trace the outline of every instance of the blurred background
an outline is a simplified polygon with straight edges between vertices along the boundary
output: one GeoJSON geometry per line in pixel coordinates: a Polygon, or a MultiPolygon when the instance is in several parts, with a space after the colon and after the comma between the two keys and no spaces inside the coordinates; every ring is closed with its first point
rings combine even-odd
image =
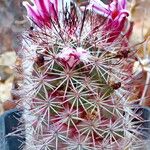
{"type": "MultiPolygon", "coordinates": [[[[13,69],[15,65],[15,63],[19,63],[16,60],[16,53],[21,47],[21,34],[23,30],[29,26],[29,25],[26,18],[26,12],[23,6],[22,5],[22,1],[24,0],[0,0],[0,114],[5,110],[9,109],[13,105],[11,103],[7,103],[8,99],[10,101],[13,99],[11,94],[11,90],[14,85],[15,78],[14,77],[14,73],[13,69]]],[[[145,39],[147,40],[150,34],[150,10],[149,8],[150,4],[150,0],[128,0],[128,10],[130,11],[131,15],[130,20],[134,22],[134,28],[133,33],[131,39],[132,43],[135,44],[141,42],[145,39]]],[[[138,55],[143,58],[143,45],[142,45],[138,48],[140,49],[138,55]]],[[[147,46],[148,52],[150,49],[150,44],[148,44],[147,46]]],[[[145,83],[145,76],[142,77],[143,83],[145,83]]],[[[78,0],[79,3],[82,0],[78,0]]],[[[149,103],[145,104],[149,106],[149,103]]],[[[148,90],[147,94],[150,93],[148,90]]]]}
{"type": "Polygon", "coordinates": [[[25,11],[24,7],[22,5],[22,1],[24,0],[0,0],[0,113],[4,112],[3,111],[3,108],[2,103],[6,101],[7,100],[12,100],[11,91],[14,81],[14,73],[13,69],[15,64],[16,58],[16,53],[19,48],[20,50],[21,44],[21,36],[20,38],[21,33],[27,26],[27,20],[26,20],[24,15],[26,14],[25,11]]]}

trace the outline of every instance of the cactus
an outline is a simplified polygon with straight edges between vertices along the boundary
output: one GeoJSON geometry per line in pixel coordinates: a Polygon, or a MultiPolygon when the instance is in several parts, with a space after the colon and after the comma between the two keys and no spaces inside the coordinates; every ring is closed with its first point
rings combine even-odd
{"type": "Polygon", "coordinates": [[[23,118],[25,130],[26,140],[23,148],[27,150],[118,150],[123,150],[141,148],[143,141],[143,136],[141,132],[142,127],[140,125],[141,118],[139,113],[137,113],[138,108],[131,99],[134,95],[133,91],[134,89],[133,81],[135,77],[132,72],[132,68],[136,52],[131,46],[129,42],[129,38],[132,31],[132,24],[128,19],[129,13],[126,9],[126,0],[114,0],[108,5],[98,0],[91,0],[87,3],[79,4],[70,0],[32,0],[33,6],[27,2],[22,2],[27,10],[27,16],[31,23],[31,27],[23,32],[22,48],[19,53],[22,60],[23,74],[23,81],[18,92],[20,99],[19,106],[24,109],[23,118]]]}

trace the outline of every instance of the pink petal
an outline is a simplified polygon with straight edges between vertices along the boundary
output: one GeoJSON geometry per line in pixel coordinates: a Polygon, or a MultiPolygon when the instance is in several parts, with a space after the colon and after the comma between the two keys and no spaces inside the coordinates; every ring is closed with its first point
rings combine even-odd
{"type": "Polygon", "coordinates": [[[58,14],[58,6],[60,2],[59,1],[61,0],[51,0],[49,1],[53,4],[56,11],[58,14]]]}
{"type": "Polygon", "coordinates": [[[110,14],[109,11],[106,10],[98,6],[94,5],[92,7],[93,11],[94,10],[98,13],[104,16],[108,16],[110,14]]]}
{"type": "Polygon", "coordinates": [[[53,5],[50,1],[49,8],[49,10],[51,18],[51,19],[55,19],[53,20],[58,21],[58,18],[57,13],[54,7],[54,3],[53,5]]]}
{"type": "Polygon", "coordinates": [[[46,8],[45,7],[44,0],[34,0],[34,4],[36,5],[37,9],[44,11],[46,8]]]}
{"type": "Polygon", "coordinates": [[[87,9],[92,10],[93,10],[99,14],[103,15],[104,16],[108,16],[110,13],[108,5],[106,5],[102,2],[98,0],[91,0],[89,6],[88,5],[87,9]]]}
{"type": "Polygon", "coordinates": [[[132,33],[134,23],[132,22],[131,21],[130,26],[128,29],[128,33],[127,31],[126,34],[127,39],[129,39],[132,33]]]}
{"type": "Polygon", "coordinates": [[[117,20],[120,21],[123,19],[121,18],[128,17],[129,16],[129,12],[126,10],[121,10],[119,13],[118,17],[115,19],[119,19],[117,20]]]}
{"type": "Polygon", "coordinates": [[[31,18],[37,25],[41,26],[40,20],[42,19],[39,14],[35,7],[30,5],[28,2],[23,2],[23,4],[27,10],[27,13],[30,19],[31,18]]]}
{"type": "Polygon", "coordinates": [[[110,2],[109,9],[111,11],[115,11],[116,9],[119,10],[115,7],[117,7],[117,3],[116,0],[114,1],[111,3],[110,2]]]}
{"type": "Polygon", "coordinates": [[[50,6],[52,3],[55,4],[51,1],[53,0],[44,0],[44,4],[46,9],[49,14],[50,12],[50,6]]]}
{"type": "Polygon", "coordinates": [[[119,6],[121,6],[121,9],[126,9],[127,1],[128,0],[118,0],[119,6]]]}
{"type": "Polygon", "coordinates": [[[43,17],[48,14],[48,11],[47,11],[44,1],[46,0],[34,0],[35,6],[36,4],[37,9],[39,12],[43,17]]]}

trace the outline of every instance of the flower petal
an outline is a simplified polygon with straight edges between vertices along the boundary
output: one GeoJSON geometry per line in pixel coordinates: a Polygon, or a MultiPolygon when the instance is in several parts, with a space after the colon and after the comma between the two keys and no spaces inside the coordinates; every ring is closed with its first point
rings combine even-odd
{"type": "Polygon", "coordinates": [[[53,4],[56,11],[58,14],[58,1],[61,1],[59,0],[51,0],[49,1],[53,4]]]}
{"type": "Polygon", "coordinates": [[[102,2],[97,0],[91,0],[89,6],[88,5],[87,9],[92,10],[93,10],[99,14],[103,15],[104,16],[108,16],[110,13],[108,5],[106,5],[102,2]]]}
{"type": "Polygon", "coordinates": [[[126,9],[127,1],[125,0],[118,0],[118,4],[120,7],[120,9],[126,9]]]}
{"type": "Polygon", "coordinates": [[[41,23],[40,23],[42,19],[43,18],[40,18],[39,12],[37,10],[35,6],[31,6],[28,2],[24,1],[23,4],[27,11],[28,17],[32,20],[39,26],[41,26],[41,23]]]}
{"type": "Polygon", "coordinates": [[[39,12],[42,16],[43,17],[48,14],[48,11],[47,11],[44,1],[46,0],[34,0],[34,2],[39,12]]]}

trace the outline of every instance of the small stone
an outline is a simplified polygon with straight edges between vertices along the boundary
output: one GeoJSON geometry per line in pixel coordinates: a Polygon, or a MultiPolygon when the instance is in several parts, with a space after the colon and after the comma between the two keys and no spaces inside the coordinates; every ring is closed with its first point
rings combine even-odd
{"type": "Polygon", "coordinates": [[[1,55],[0,56],[0,65],[7,66],[13,66],[15,64],[16,58],[16,53],[14,52],[6,52],[1,55]]]}
{"type": "Polygon", "coordinates": [[[5,111],[11,109],[15,108],[16,107],[16,103],[15,103],[12,101],[7,100],[7,102],[6,100],[3,104],[3,108],[5,111]]]}

